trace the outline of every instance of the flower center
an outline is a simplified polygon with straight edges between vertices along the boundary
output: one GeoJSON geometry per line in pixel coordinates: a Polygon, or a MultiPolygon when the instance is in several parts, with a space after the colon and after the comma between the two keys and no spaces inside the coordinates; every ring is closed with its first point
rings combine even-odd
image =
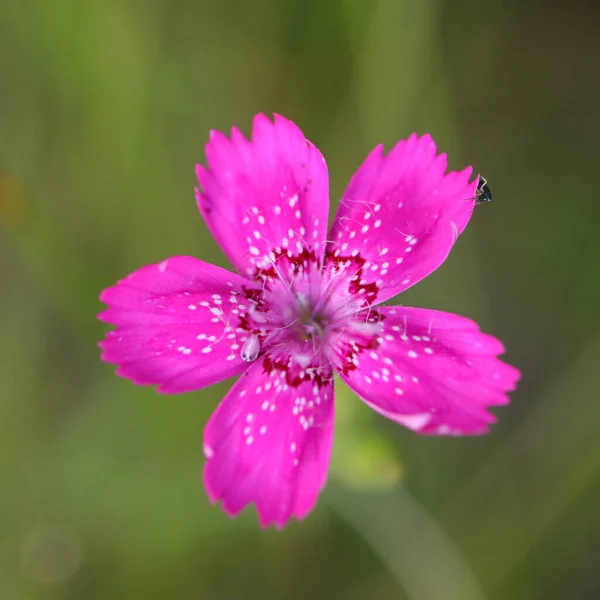
{"type": "Polygon", "coordinates": [[[240,325],[249,335],[242,350],[242,359],[252,361],[263,351],[275,356],[291,355],[298,364],[327,361],[334,356],[342,338],[355,334],[362,336],[372,335],[380,328],[370,322],[369,313],[362,314],[368,301],[367,295],[350,290],[349,285],[356,276],[355,270],[340,267],[324,268],[307,258],[301,269],[293,260],[287,265],[283,256],[269,268],[260,267],[254,280],[261,286],[243,290],[250,305],[247,314],[242,316],[240,325]]]}
{"type": "Polygon", "coordinates": [[[301,296],[298,296],[297,315],[293,323],[293,331],[297,334],[300,341],[305,341],[316,338],[322,341],[325,337],[328,321],[322,313],[316,311],[312,303],[301,296]]]}

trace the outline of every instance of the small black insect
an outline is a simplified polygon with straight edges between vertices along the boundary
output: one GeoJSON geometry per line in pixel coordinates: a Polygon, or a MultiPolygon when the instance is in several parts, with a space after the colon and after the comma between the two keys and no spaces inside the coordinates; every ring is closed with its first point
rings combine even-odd
{"type": "Polygon", "coordinates": [[[478,184],[475,193],[475,198],[476,205],[486,202],[492,202],[492,196],[490,188],[487,181],[484,177],[480,176],[478,184]]]}

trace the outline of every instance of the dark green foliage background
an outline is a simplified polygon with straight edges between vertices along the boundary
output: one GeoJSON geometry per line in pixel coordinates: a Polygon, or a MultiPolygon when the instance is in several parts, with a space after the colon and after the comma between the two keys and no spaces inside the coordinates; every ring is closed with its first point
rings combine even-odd
{"type": "Polygon", "coordinates": [[[600,393],[600,197],[598,191],[600,116],[598,9],[593,3],[361,0],[177,0],[1,0],[0,31],[0,598],[8,600],[180,599],[233,600],[268,598],[458,600],[594,599],[600,597],[600,393]],[[139,266],[180,253],[227,265],[194,207],[194,162],[201,162],[209,128],[238,126],[248,133],[252,116],[258,111],[281,113],[296,121],[328,158],[334,207],[352,173],[375,143],[390,145],[414,131],[432,133],[455,169],[471,163],[489,179],[495,202],[478,209],[446,265],[399,301],[469,315],[507,343],[509,361],[523,369],[523,382],[489,437],[470,439],[420,438],[371,414],[346,390],[339,388],[339,419],[331,481],[312,517],[281,532],[258,530],[252,509],[233,523],[207,502],[200,482],[202,426],[231,383],[181,396],[163,397],[113,376],[111,367],[100,362],[96,345],[105,328],[96,320],[98,291],[139,266]]]}

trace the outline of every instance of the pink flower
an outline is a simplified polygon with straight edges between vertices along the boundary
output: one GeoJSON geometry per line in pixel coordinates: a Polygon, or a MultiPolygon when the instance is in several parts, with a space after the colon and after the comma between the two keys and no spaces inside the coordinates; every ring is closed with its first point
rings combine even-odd
{"type": "Polygon", "coordinates": [[[116,326],[101,343],[103,360],[120,365],[117,373],[138,383],[156,385],[162,394],[197,390],[236,375],[241,375],[208,422],[204,435],[204,480],[211,502],[222,500],[225,511],[232,516],[254,501],[261,524],[282,527],[291,517],[302,518],[313,508],[326,480],[333,436],[335,372],[374,410],[420,434],[481,435],[495,419],[486,408],[508,403],[506,392],[514,389],[520,372],[495,358],[505,350],[498,340],[480,332],[477,324],[467,318],[432,310],[382,304],[439,268],[472,215],[477,179],[469,184],[471,168],[446,174],[447,162],[429,135],[409,137],[384,155],[382,146],[375,147],[349,183],[331,228],[327,230],[329,205],[327,166],[321,154],[292,122],[276,115],[273,123],[261,114],[254,119],[251,142],[234,127],[230,138],[213,131],[205,150],[209,167],[198,166],[197,204],[213,235],[240,274],[234,274],[191,257],[174,257],[138,270],[100,294],[108,307],[98,318],[116,326]]]}

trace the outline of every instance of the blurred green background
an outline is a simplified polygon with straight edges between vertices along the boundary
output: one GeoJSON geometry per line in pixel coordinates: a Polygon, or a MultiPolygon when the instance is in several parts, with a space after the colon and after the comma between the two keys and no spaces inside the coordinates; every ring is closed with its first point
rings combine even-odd
{"type": "Polygon", "coordinates": [[[600,597],[600,394],[600,264],[598,175],[600,164],[599,8],[595,3],[450,0],[202,0],[1,0],[0,23],[0,599],[130,599],[239,600],[267,598],[457,600],[496,599],[596,599],[600,597]],[[195,209],[194,162],[201,162],[209,128],[249,130],[253,114],[277,111],[294,120],[328,158],[334,207],[350,176],[376,142],[390,146],[413,131],[432,133],[455,169],[471,163],[490,180],[495,202],[478,210],[445,266],[402,297],[402,303],[467,314],[507,343],[507,359],[525,374],[511,406],[497,411],[501,420],[488,437],[457,439],[421,438],[372,414],[340,387],[335,453],[329,485],[312,516],[281,531],[260,531],[252,508],[234,522],[207,502],[200,480],[202,427],[231,382],[192,394],[165,398],[114,376],[112,366],[101,363],[96,345],[106,328],[96,320],[99,290],[140,266],[185,253],[228,266],[195,209]]]}

